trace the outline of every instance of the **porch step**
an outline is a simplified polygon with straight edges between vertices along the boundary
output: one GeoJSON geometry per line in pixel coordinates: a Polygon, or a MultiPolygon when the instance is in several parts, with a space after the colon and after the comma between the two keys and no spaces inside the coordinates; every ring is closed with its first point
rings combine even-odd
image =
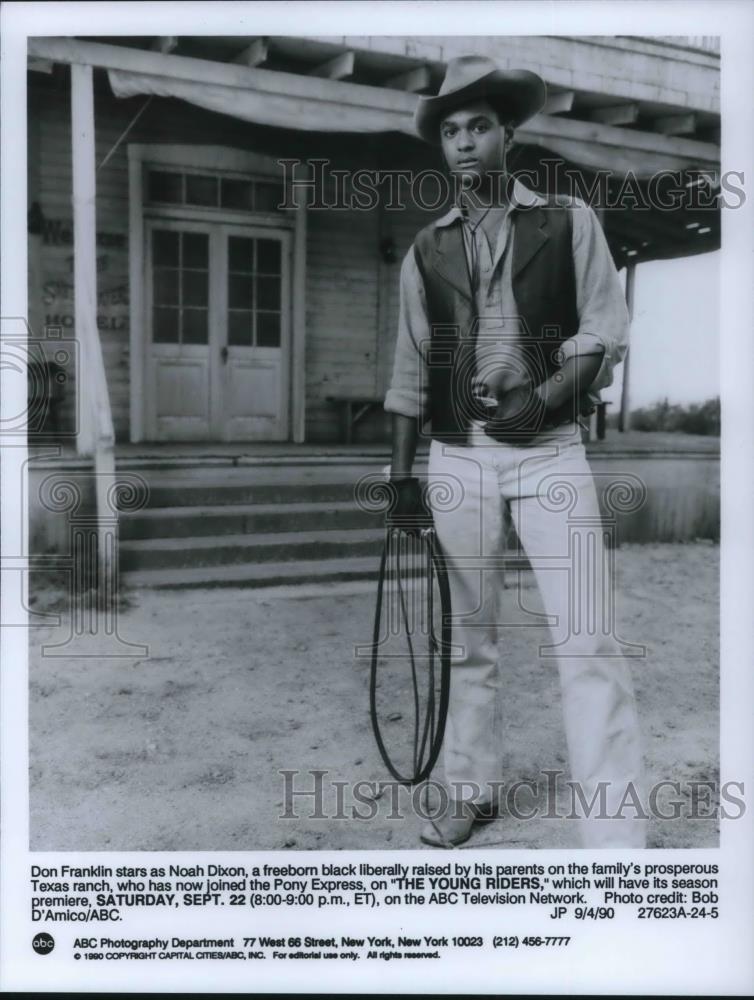
{"type": "Polygon", "coordinates": [[[184,468],[147,466],[126,470],[144,481],[146,504],[141,509],[120,512],[120,565],[123,583],[135,587],[180,587],[257,586],[371,579],[376,579],[384,533],[384,514],[365,511],[356,503],[357,486],[364,477],[380,481],[385,454],[329,461],[290,461],[271,464],[237,464],[221,466],[200,461],[184,468]]]}
{"type": "Polygon", "coordinates": [[[260,587],[357,580],[377,579],[379,568],[379,555],[367,557],[299,560],[283,563],[243,564],[172,569],[138,570],[123,573],[122,578],[126,585],[135,588],[171,589],[175,588],[260,587]]]}
{"type": "Polygon", "coordinates": [[[226,535],[245,535],[261,532],[309,531],[328,528],[338,530],[355,528],[380,527],[382,516],[362,510],[351,500],[334,502],[301,502],[261,504],[222,504],[191,506],[153,507],[120,515],[120,537],[123,542],[142,539],[185,538],[226,535]]]}
{"type": "Polygon", "coordinates": [[[122,570],[160,568],[186,568],[248,563],[283,562],[297,560],[326,559],[377,554],[384,537],[383,528],[341,530],[327,530],[280,532],[194,537],[189,542],[184,538],[149,538],[121,543],[120,560],[122,570]]]}
{"type": "Polygon", "coordinates": [[[146,509],[184,507],[213,507],[249,504],[285,504],[305,501],[315,503],[353,503],[357,485],[362,478],[379,476],[381,465],[367,466],[363,465],[349,466],[324,464],[319,466],[264,468],[235,467],[220,469],[211,467],[186,470],[179,476],[174,469],[169,471],[144,470],[141,477],[146,487],[146,509]]]}

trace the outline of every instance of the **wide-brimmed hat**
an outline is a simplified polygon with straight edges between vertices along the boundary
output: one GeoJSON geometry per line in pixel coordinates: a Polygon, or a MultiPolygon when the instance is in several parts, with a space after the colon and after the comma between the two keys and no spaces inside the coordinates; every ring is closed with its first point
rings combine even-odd
{"type": "Polygon", "coordinates": [[[517,127],[541,110],[545,103],[547,94],[544,80],[535,73],[527,70],[501,70],[491,58],[469,54],[448,61],[445,77],[437,96],[420,98],[415,114],[415,128],[422,139],[431,144],[440,144],[439,126],[443,116],[453,109],[475,100],[486,100],[500,115],[501,121],[517,127]]]}

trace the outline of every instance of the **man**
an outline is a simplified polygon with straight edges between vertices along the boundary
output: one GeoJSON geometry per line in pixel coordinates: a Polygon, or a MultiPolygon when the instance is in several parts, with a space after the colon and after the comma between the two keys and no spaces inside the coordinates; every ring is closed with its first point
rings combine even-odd
{"type": "Polygon", "coordinates": [[[605,563],[597,497],[581,439],[577,415],[590,411],[627,349],[628,317],[621,286],[595,211],[577,199],[544,198],[506,175],[506,157],[515,129],[544,106],[545,82],[529,71],[502,71],[486,57],[468,56],[450,61],[439,96],[420,99],[414,123],[422,139],[439,146],[459,192],[453,209],[421,231],[402,264],[400,321],[392,382],[384,404],[394,419],[391,476],[398,497],[393,512],[412,531],[426,514],[421,483],[411,474],[420,430],[429,419],[431,431],[427,494],[450,576],[453,623],[451,698],[444,744],[444,764],[450,807],[421,830],[424,843],[448,847],[468,840],[475,822],[491,812],[503,780],[501,696],[505,669],[498,661],[498,605],[504,502],[508,503],[517,534],[533,567],[554,640],[539,652],[557,659],[567,743],[582,845],[592,847],[645,847],[645,820],[636,815],[642,768],[638,723],[629,667],[605,617],[611,583],[605,563]],[[615,819],[599,818],[599,803],[615,819]]]}

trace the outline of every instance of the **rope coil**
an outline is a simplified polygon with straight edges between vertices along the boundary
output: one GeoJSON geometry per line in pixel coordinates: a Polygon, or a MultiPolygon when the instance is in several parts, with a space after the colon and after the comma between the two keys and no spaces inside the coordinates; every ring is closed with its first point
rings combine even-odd
{"type": "Polygon", "coordinates": [[[370,672],[370,717],[380,755],[389,772],[398,782],[408,785],[419,784],[429,777],[437,761],[443,741],[448,708],[450,685],[451,614],[450,593],[446,565],[433,527],[423,529],[418,536],[423,546],[423,566],[426,573],[428,636],[428,673],[425,720],[421,727],[421,701],[414,649],[402,578],[404,566],[401,557],[401,531],[389,527],[386,532],[379,572],[370,672]],[[388,753],[378,718],[377,701],[378,657],[385,581],[391,564],[397,582],[399,613],[406,639],[410,661],[414,711],[413,762],[412,773],[407,775],[400,772],[388,753]],[[440,598],[441,623],[439,643],[434,626],[435,601],[433,588],[436,581],[440,598]],[[435,661],[438,654],[440,662],[439,704],[436,696],[436,676],[435,661]]]}

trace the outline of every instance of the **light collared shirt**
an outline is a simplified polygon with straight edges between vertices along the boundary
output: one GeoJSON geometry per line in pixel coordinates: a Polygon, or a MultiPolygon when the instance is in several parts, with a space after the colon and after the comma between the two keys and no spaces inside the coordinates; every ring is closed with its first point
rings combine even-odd
{"type": "MultiPolygon", "coordinates": [[[[572,198],[572,241],[579,326],[577,333],[562,343],[561,364],[572,357],[604,351],[600,368],[588,391],[594,403],[600,401],[599,391],[612,383],[614,368],[625,356],[628,344],[629,320],[624,293],[602,228],[594,210],[580,199],[572,198]]],[[[493,251],[480,225],[473,232],[456,205],[433,225],[440,227],[462,221],[467,258],[471,270],[471,240],[476,240],[479,282],[475,300],[479,319],[476,347],[477,377],[501,391],[522,378],[522,359],[517,346],[521,327],[512,287],[512,268],[516,213],[505,211],[493,251]]],[[[385,401],[384,410],[426,420],[429,411],[427,353],[431,331],[423,282],[411,246],[402,263],[400,279],[400,312],[392,379],[385,401]]],[[[545,205],[547,200],[515,180],[510,205],[545,205]]]]}

